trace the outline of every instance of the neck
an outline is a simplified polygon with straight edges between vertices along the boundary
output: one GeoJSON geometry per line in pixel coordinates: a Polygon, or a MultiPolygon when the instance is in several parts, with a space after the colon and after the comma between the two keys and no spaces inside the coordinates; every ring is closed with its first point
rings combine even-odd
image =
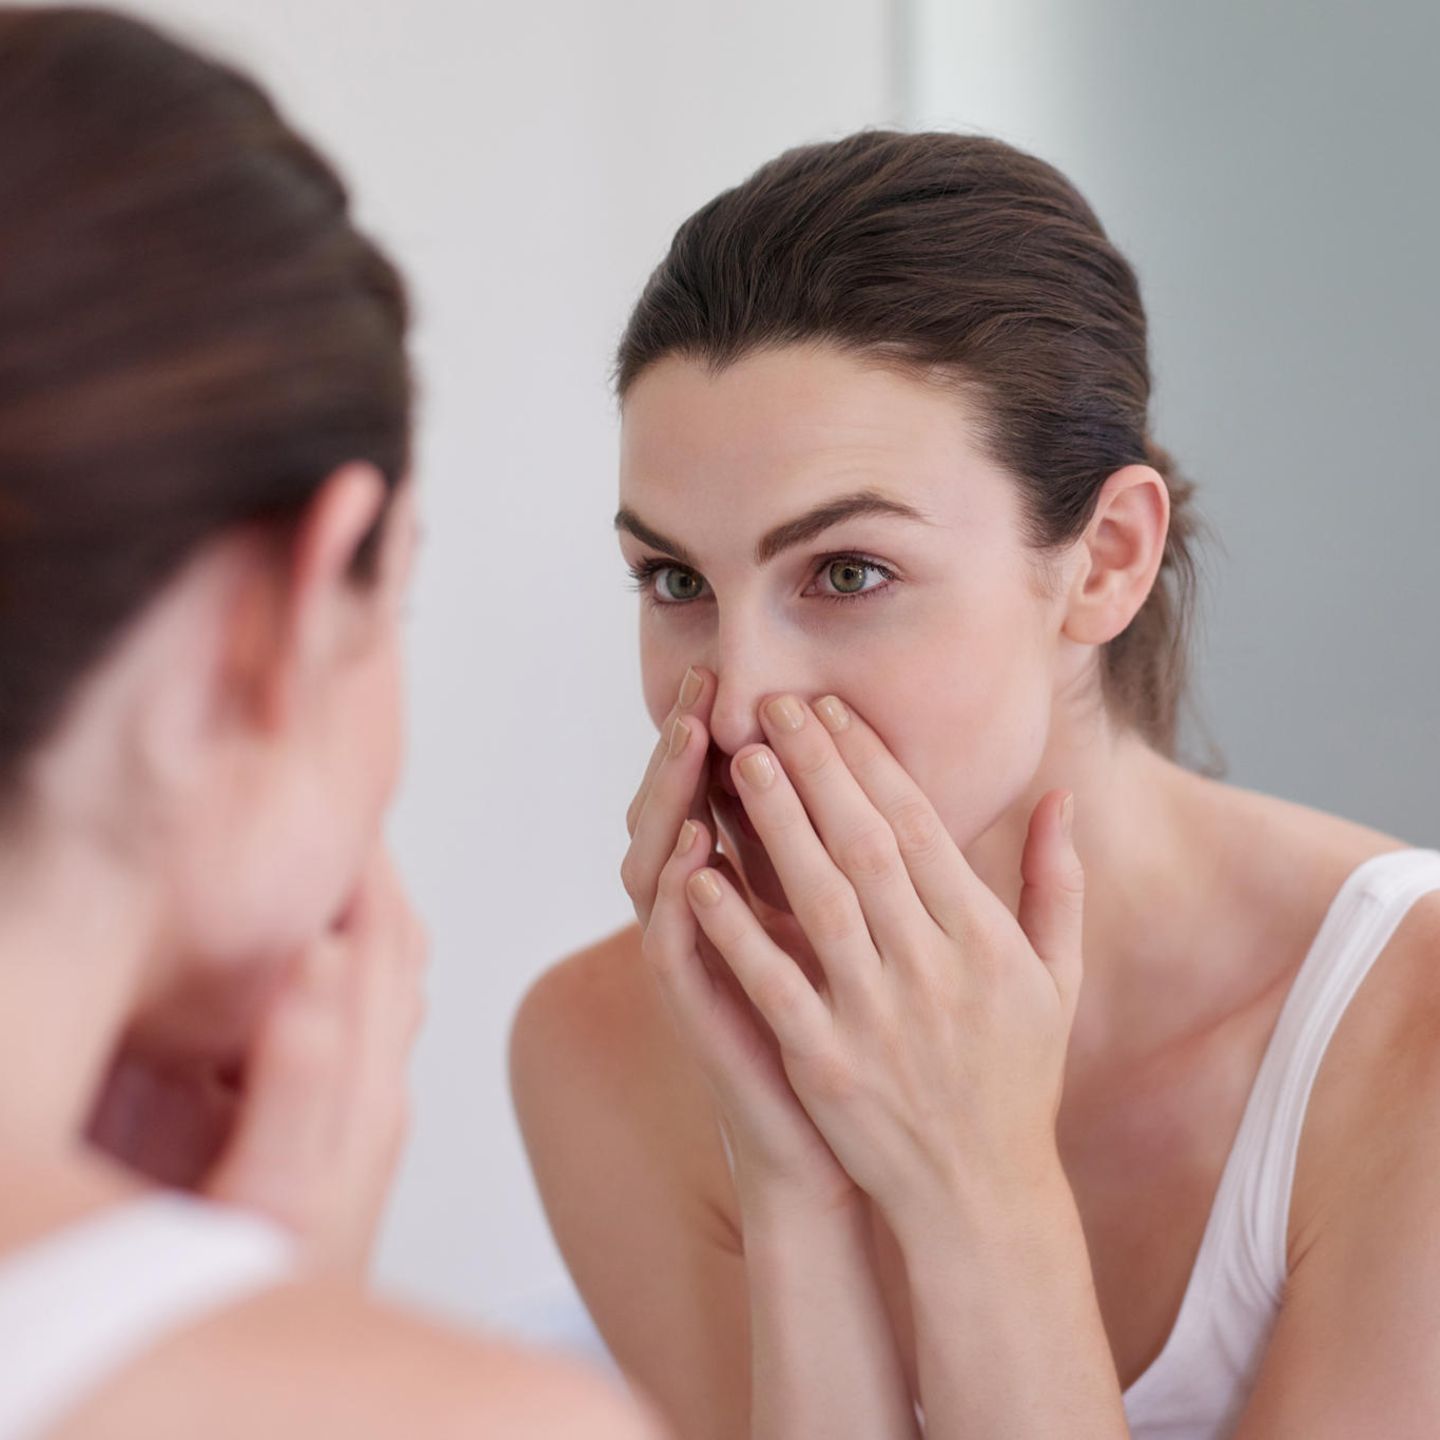
{"type": "Polygon", "coordinates": [[[1223,842],[1223,788],[1155,752],[1135,735],[1098,720],[1094,726],[1052,737],[1030,793],[966,853],[977,873],[1014,910],[1018,904],[1020,859],[1034,806],[1048,790],[1064,786],[1075,793],[1075,843],[1085,870],[1084,978],[1067,1063],[1072,1076],[1123,1067],[1163,1048],[1243,983],[1241,954],[1214,943],[1227,922],[1215,903],[1227,891],[1223,857],[1234,846],[1223,842]],[[1217,954],[1237,957],[1227,971],[1216,962],[1217,954]]]}
{"type": "Polygon", "coordinates": [[[56,1154],[80,1145],[89,1113],[125,1024],[140,1002],[151,967],[155,929],[151,906],[135,881],[116,860],[73,840],[36,843],[27,835],[25,844],[0,844],[0,1144],[56,1154]]]}

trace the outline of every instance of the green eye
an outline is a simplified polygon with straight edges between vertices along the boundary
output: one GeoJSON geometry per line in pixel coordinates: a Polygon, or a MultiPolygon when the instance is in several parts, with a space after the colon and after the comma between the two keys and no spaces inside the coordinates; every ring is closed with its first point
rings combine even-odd
{"type": "Polygon", "coordinates": [[[663,602],[685,602],[697,598],[703,589],[703,580],[696,572],[673,566],[664,569],[658,577],[658,591],[663,602]]]}
{"type": "Polygon", "coordinates": [[[854,594],[865,590],[867,573],[872,567],[852,559],[833,561],[828,568],[828,578],[835,591],[841,594],[854,594]]]}

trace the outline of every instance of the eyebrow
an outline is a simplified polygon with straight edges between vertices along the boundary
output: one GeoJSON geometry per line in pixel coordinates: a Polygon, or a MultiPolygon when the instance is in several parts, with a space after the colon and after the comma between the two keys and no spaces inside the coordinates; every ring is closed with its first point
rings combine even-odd
{"type": "MultiPolygon", "coordinates": [[[[931,518],[913,506],[866,489],[820,504],[801,515],[772,528],[757,543],[754,554],[755,563],[762,566],[785,551],[813,540],[826,530],[860,515],[881,515],[908,519],[927,524],[933,523],[931,518]]],[[[688,568],[698,568],[686,548],[650,527],[633,512],[623,507],[615,515],[614,528],[630,534],[644,543],[673,557],[688,568]]]]}

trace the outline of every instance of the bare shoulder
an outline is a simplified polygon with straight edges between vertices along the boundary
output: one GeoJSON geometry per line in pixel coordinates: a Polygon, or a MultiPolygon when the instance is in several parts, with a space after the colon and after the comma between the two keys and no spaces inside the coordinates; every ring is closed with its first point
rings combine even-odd
{"type": "Polygon", "coordinates": [[[142,1434],[160,1439],[204,1434],[214,1440],[262,1435],[278,1440],[343,1433],[352,1440],[398,1440],[414,1435],[457,1440],[500,1434],[559,1440],[579,1434],[611,1440],[659,1440],[663,1432],[653,1417],[612,1380],[566,1360],[499,1341],[488,1341],[406,1310],[368,1299],[351,1287],[304,1281],[267,1290],[174,1334],[97,1391],[52,1434],[53,1440],[116,1440],[142,1434]]]}
{"type": "Polygon", "coordinates": [[[707,1086],[674,1029],[641,953],[639,926],[632,925],[560,961],[541,974],[524,997],[512,1027],[510,1050],[511,1084],[519,1117],[534,1159],[556,1126],[568,1130],[567,1116],[588,1122],[601,1107],[632,1132],[665,1143],[664,1163],[723,1164],[707,1086]]]}

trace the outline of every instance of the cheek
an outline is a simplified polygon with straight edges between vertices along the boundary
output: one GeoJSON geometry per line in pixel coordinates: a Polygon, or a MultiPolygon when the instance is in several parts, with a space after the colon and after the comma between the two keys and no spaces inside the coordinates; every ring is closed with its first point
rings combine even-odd
{"type": "Polygon", "coordinates": [[[991,607],[983,624],[946,624],[910,629],[903,640],[893,637],[882,653],[856,654],[852,673],[864,678],[850,683],[845,693],[872,724],[903,767],[927,795],[962,848],[989,829],[1009,809],[1024,798],[1042,761],[1050,726],[1052,682],[1046,653],[1035,630],[1033,615],[1007,615],[991,607]]]}

